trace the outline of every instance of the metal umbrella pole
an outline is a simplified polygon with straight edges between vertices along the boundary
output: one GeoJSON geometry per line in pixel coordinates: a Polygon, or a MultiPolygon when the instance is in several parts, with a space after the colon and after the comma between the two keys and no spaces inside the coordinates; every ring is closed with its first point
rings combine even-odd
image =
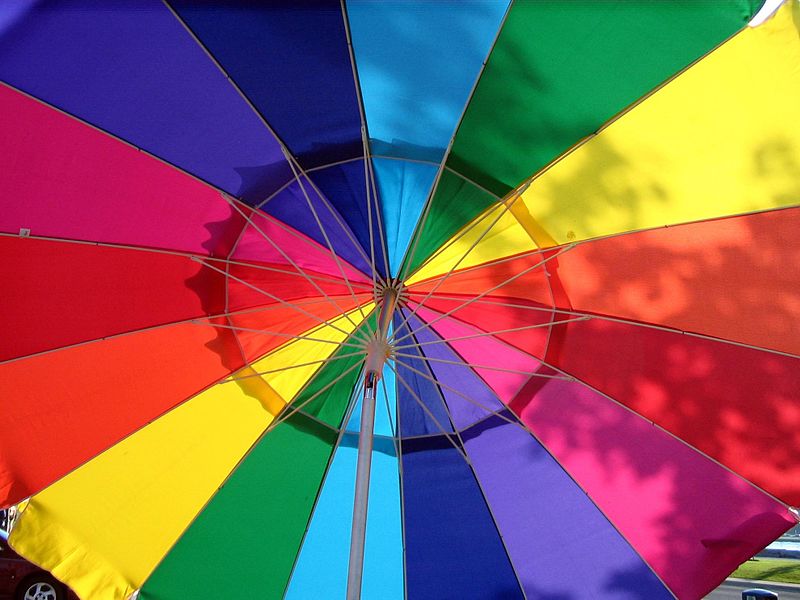
{"type": "Polygon", "coordinates": [[[390,286],[383,290],[380,300],[380,311],[377,330],[373,339],[368,343],[365,370],[365,380],[363,393],[357,461],[357,466],[347,588],[347,600],[360,600],[361,594],[370,475],[374,432],[374,423],[377,385],[382,373],[383,366],[390,353],[390,346],[388,342],[388,331],[398,299],[398,291],[390,286]]]}

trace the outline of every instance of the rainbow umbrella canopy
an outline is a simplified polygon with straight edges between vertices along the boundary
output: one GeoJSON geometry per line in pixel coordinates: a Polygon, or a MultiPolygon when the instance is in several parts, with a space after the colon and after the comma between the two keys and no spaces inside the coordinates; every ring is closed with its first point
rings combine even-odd
{"type": "Polygon", "coordinates": [[[0,505],[19,510],[9,543],[86,598],[337,598],[361,594],[366,598],[700,598],[742,562],[796,522],[793,506],[800,505],[800,7],[792,0],[755,26],[759,0],[671,2],[346,2],[13,1],[0,4],[0,323],[0,505]]]}

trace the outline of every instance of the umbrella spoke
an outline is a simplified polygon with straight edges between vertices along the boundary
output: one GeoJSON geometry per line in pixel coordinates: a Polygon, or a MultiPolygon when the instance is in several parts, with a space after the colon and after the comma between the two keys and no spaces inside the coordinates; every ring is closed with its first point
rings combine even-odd
{"type": "Polygon", "coordinates": [[[489,370],[529,376],[533,376],[551,379],[563,379],[563,377],[554,375],[535,373],[528,371],[519,370],[507,368],[476,364],[463,361],[457,361],[431,357],[423,355],[418,356],[400,352],[395,352],[393,355],[405,358],[411,358],[424,360],[430,362],[449,364],[459,366],[467,366],[473,369],[484,369],[489,370]]]}
{"type": "MultiPolygon", "coordinates": [[[[355,295],[350,281],[345,272],[340,259],[333,246],[306,189],[296,167],[295,162],[289,153],[284,147],[284,153],[290,166],[294,176],[302,192],[308,206],[311,211],[329,250],[330,251],[340,273],[354,299],[355,295]]],[[[371,265],[373,282],[373,289],[375,286],[375,277],[374,260],[371,265]]],[[[359,305],[359,311],[362,315],[362,319],[366,318],[359,305]]]]}
{"type": "MultiPolygon", "coordinates": [[[[316,283],[313,279],[309,278],[303,269],[265,232],[260,228],[246,212],[239,207],[237,202],[225,195],[226,200],[248,223],[252,227],[276,250],[302,275],[306,278],[309,283],[340,312],[342,312],[347,320],[357,329],[357,324],[353,321],[348,312],[344,311],[341,306],[326,293],[323,288],[316,283]]],[[[283,227],[277,220],[273,219],[264,213],[262,217],[279,227],[283,227]]],[[[357,303],[356,305],[360,307],[351,286],[350,291],[357,303]]],[[[234,277],[229,272],[227,276],[234,277]]],[[[349,288],[349,280],[344,279],[348,282],[349,288]]]]}
{"type": "MultiPolygon", "coordinates": [[[[219,272],[244,285],[258,292],[287,306],[292,308],[298,312],[312,318],[320,323],[328,326],[342,333],[349,338],[352,335],[357,336],[358,326],[354,325],[353,332],[348,332],[327,320],[322,318],[276,296],[240,278],[206,263],[202,261],[199,261],[209,268],[219,272]]],[[[350,321],[352,323],[348,313],[343,311],[350,321]]]]}
{"type": "Polygon", "coordinates": [[[411,344],[394,346],[394,350],[409,348],[415,348],[428,345],[439,344],[478,338],[495,336],[500,334],[509,333],[549,327],[576,322],[588,320],[590,316],[580,316],[575,318],[549,322],[513,328],[489,331],[475,334],[456,337],[440,338],[433,340],[422,342],[416,342],[411,344]]]}
{"type": "Polygon", "coordinates": [[[417,222],[416,233],[413,237],[411,246],[408,250],[403,260],[399,280],[404,281],[407,277],[407,271],[413,263],[414,256],[426,225],[437,189],[453,147],[458,132],[486,67],[511,9],[510,4],[503,16],[485,57],[481,64],[476,77],[472,84],[455,127],[446,147],[441,159],[421,216],[417,222]]]}
{"type": "Polygon", "coordinates": [[[241,326],[227,325],[216,323],[204,323],[198,320],[191,320],[190,322],[198,325],[240,331],[273,337],[283,337],[292,340],[300,340],[330,344],[338,346],[343,346],[362,349],[364,346],[350,342],[330,340],[314,337],[304,334],[291,334],[283,332],[243,327],[241,326]]]}
{"type": "MultiPolygon", "coordinates": [[[[467,304],[475,303],[495,307],[506,307],[516,309],[567,315],[576,317],[573,321],[577,322],[587,320],[599,320],[658,330],[746,348],[783,356],[800,359],[800,355],[728,339],[651,323],[603,314],[564,308],[554,308],[542,307],[506,302],[499,302],[476,297],[455,308],[452,312],[460,310],[467,304]]],[[[447,300],[463,300],[463,297],[435,294],[436,298],[447,300]]],[[[567,323],[568,321],[541,324],[547,326],[567,323]]],[[[409,346],[394,346],[398,348],[409,346]]]]}
{"type": "Polygon", "coordinates": [[[453,392],[468,402],[488,413],[480,421],[484,420],[489,417],[494,415],[507,422],[514,425],[520,426],[522,424],[499,413],[509,410],[508,406],[501,402],[503,406],[502,410],[493,409],[463,393],[463,392],[409,365],[406,361],[402,361],[404,367],[428,380],[432,383],[443,389],[453,392]]]}
{"type": "Polygon", "coordinates": [[[356,356],[363,355],[363,352],[354,352],[352,353],[338,354],[327,358],[301,363],[294,364],[284,367],[261,371],[246,375],[237,377],[232,377],[226,380],[222,383],[234,382],[270,374],[282,372],[293,369],[316,365],[324,365],[339,360],[356,356]]]}
{"type": "MultiPolygon", "coordinates": [[[[438,278],[436,283],[419,305],[411,310],[410,314],[405,315],[400,327],[406,324],[411,317],[416,315],[417,308],[427,300],[433,292],[434,292],[455,272],[457,268],[480,242],[491,230],[494,226],[505,214],[528,186],[526,186],[515,193],[514,197],[510,201],[506,201],[503,208],[500,213],[470,246],[462,256],[456,262],[443,277],[438,278]]],[[[469,231],[473,226],[477,226],[478,220],[475,223],[463,231],[459,235],[453,242],[454,242],[469,231]]]]}
{"type": "MultiPolygon", "coordinates": [[[[271,305],[254,308],[250,308],[227,312],[192,317],[180,320],[157,324],[72,343],[0,361],[0,366],[17,361],[34,357],[58,351],[65,350],[85,345],[104,341],[173,326],[189,324],[195,324],[200,326],[240,328],[227,326],[211,322],[214,319],[228,318],[234,316],[252,314],[274,310],[281,307],[271,305]]],[[[328,340],[315,340],[330,343],[338,343],[328,340]]],[[[275,332],[269,332],[275,335],[289,335],[275,332]]],[[[356,347],[363,347],[355,344],[344,344],[356,347]]],[[[261,330],[251,330],[257,333],[261,330]]],[[[312,304],[317,302],[306,302],[312,304]]]]}
{"type": "Polygon", "coordinates": [[[463,450],[452,438],[455,434],[447,431],[424,403],[416,392],[410,386],[400,374],[397,369],[388,362],[387,363],[394,373],[397,379],[407,390],[415,401],[433,421],[437,427],[459,453],[466,461],[466,457],[463,450]]]}
{"type": "MultiPolygon", "coordinates": [[[[361,362],[356,362],[347,369],[303,401],[299,404],[295,405],[290,402],[286,404],[285,412],[279,414],[277,418],[273,421],[265,432],[265,434],[286,421],[340,381],[356,369],[363,366],[361,362]]],[[[308,385],[313,378],[310,378],[306,385],[308,385]]]]}
{"type": "MultiPolygon", "coordinates": [[[[544,265],[550,261],[573,248],[575,244],[563,248],[533,265],[522,270],[518,273],[508,278],[504,281],[486,290],[464,302],[460,305],[440,315],[429,322],[423,322],[422,326],[414,330],[410,331],[402,336],[393,340],[396,343],[413,335],[417,332],[428,328],[435,323],[461,309],[481,299],[502,287],[521,277],[527,273],[544,265]]],[[[417,303],[415,309],[418,309],[425,301],[431,297],[433,290],[422,300],[417,303]]],[[[413,312],[406,316],[405,323],[415,313],[413,312]]]]}

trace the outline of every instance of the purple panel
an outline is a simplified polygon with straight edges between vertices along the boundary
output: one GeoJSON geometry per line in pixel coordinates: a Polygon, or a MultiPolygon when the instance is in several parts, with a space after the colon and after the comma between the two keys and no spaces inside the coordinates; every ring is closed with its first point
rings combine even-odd
{"type": "MultiPolygon", "coordinates": [[[[528,598],[566,599],[571,598],[589,598],[654,600],[673,596],[569,476],[528,432],[493,415],[461,434],[466,450],[504,540],[514,566],[528,598]]],[[[514,418],[509,411],[504,416],[514,418]]]]}
{"type": "MultiPolygon", "coordinates": [[[[456,428],[462,429],[487,416],[490,412],[502,409],[504,406],[493,392],[473,370],[465,365],[455,365],[430,361],[429,365],[436,379],[448,386],[441,389],[456,428]],[[449,387],[459,391],[463,396],[447,388],[449,387]],[[470,402],[465,396],[475,402],[470,402]]],[[[430,328],[419,329],[416,335],[418,342],[424,344],[420,348],[424,355],[433,359],[461,362],[463,359],[446,343],[437,343],[443,339],[430,328]]]]}
{"type": "Polygon", "coordinates": [[[292,177],[277,141],[171,12],[158,0],[114,3],[111,10],[106,0],[83,0],[68,2],[53,0],[39,3],[0,32],[0,79],[28,93],[116,135],[251,203],[261,200],[292,177]]]}
{"type": "Polygon", "coordinates": [[[338,256],[371,277],[371,269],[367,259],[369,255],[358,245],[354,233],[342,225],[344,219],[340,216],[336,217],[334,210],[317,192],[313,185],[306,179],[301,177],[303,182],[303,189],[296,181],[279,193],[262,206],[262,210],[300,231],[320,244],[324,248],[330,248],[315,217],[315,212],[333,249],[338,256]],[[310,210],[308,199],[314,207],[314,211],[310,210]]]}

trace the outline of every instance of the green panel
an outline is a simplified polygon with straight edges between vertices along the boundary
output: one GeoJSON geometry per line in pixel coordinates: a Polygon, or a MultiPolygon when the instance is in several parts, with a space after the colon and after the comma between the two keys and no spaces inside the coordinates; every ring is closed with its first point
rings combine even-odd
{"type": "MultiPolygon", "coordinates": [[[[618,113],[746,25],[762,0],[664,0],[564,0],[558,1],[518,1],[514,3],[460,126],[446,165],[501,197],[618,113]]],[[[442,230],[455,231],[485,207],[484,196],[457,200],[468,204],[452,210],[456,203],[451,190],[436,190],[434,208],[429,220],[435,222],[422,235],[421,247],[413,259],[417,265],[442,243],[442,230]],[[456,221],[443,225],[437,220],[456,221]]]]}
{"type": "Polygon", "coordinates": [[[457,135],[448,165],[501,196],[581,139],[597,130],[607,120],[746,25],[760,2],[754,0],[620,1],[585,0],[565,2],[518,2],[513,6],[457,135]]]}
{"type": "Polygon", "coordinates": [[[144,585],[140,598],[145,599],[221,599],[280,598],[286,585],[336,438],[334,431],[298,413],[265,436],[203,511],[144,585]]]}
{"type": "Polygon", "coordinates": [[[482,210],[486,208],[496,201],[495,197],[447,170],[444,170],[432,202],[429,214],[420,233],[421,237],[413,256],[413,263],[406,273],[410,274],[428,257],[482,210]]]}

